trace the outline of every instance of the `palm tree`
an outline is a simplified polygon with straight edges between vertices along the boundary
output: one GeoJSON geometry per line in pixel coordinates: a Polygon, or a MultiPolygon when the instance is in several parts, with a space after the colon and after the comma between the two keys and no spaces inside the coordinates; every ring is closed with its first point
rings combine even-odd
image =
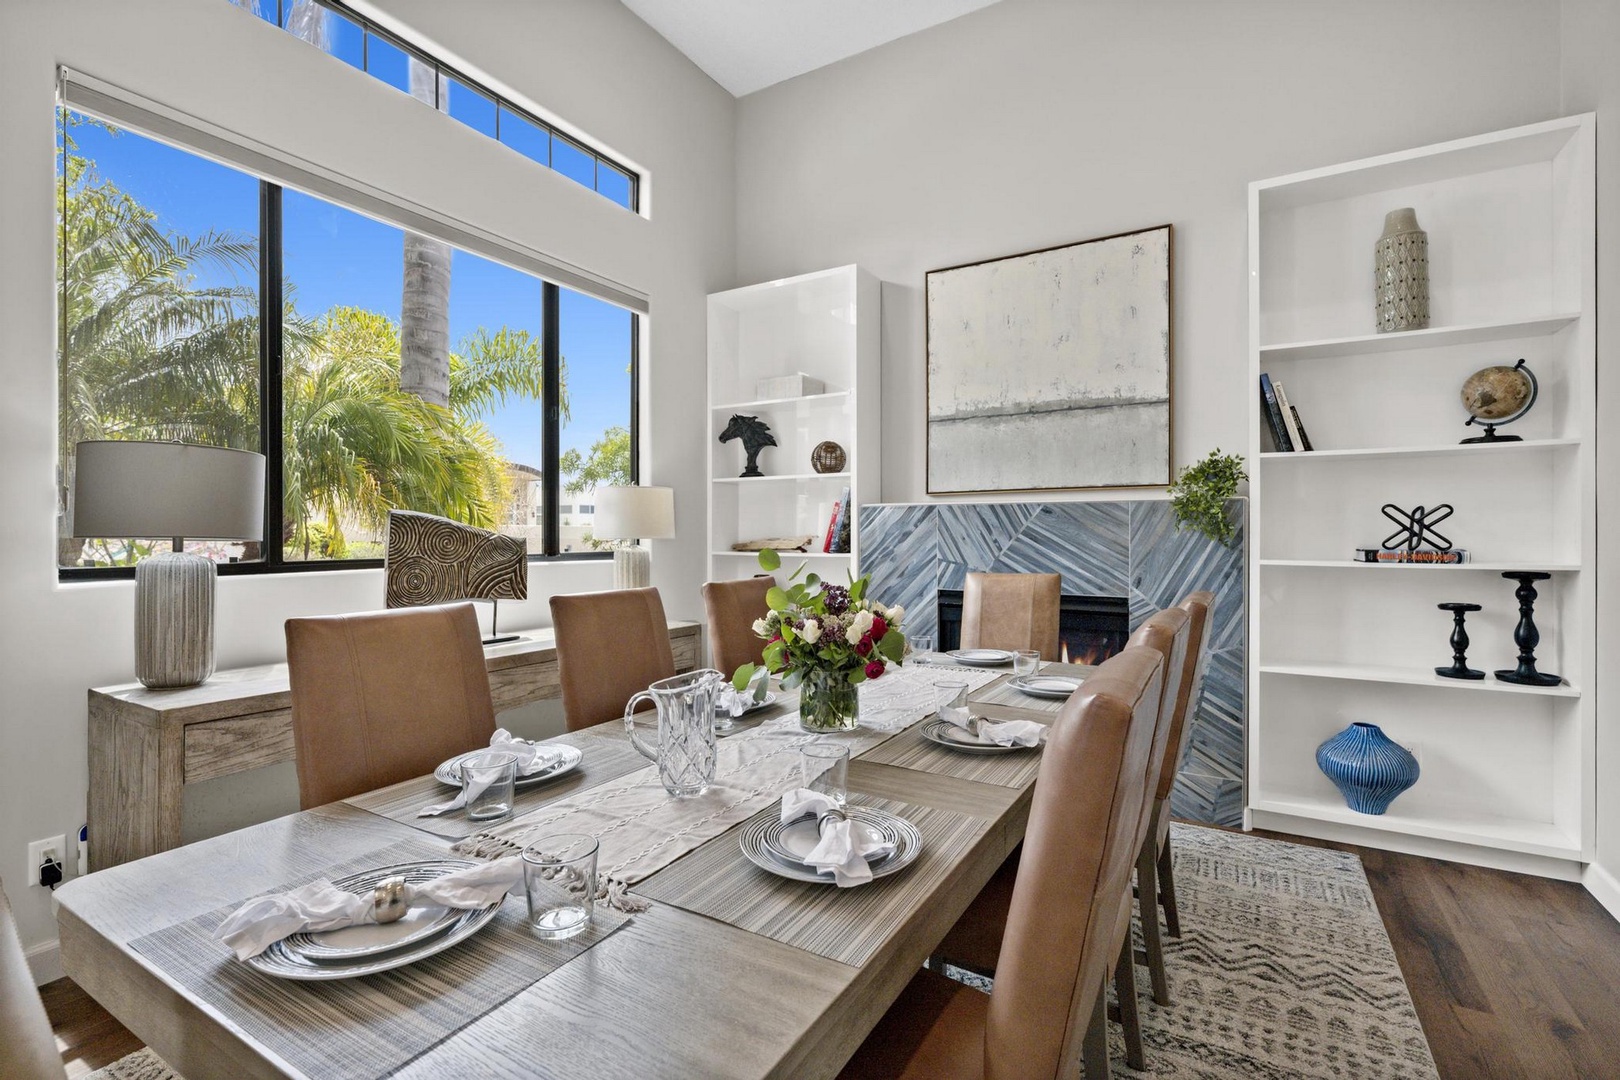
{"type": "MultiPolygon", "coordinates": [[[[400,388],[442,408],[450,403],[449,311],[452,259],[452,248],[445,242],[406,230],[403,242],[403,281],[401,315],[400,388]]],[[[409,61],[409,85],[412,96],[444,112],[449,112],[449,79],[437,75],[436,68],[413,57],[409,61]]]]}

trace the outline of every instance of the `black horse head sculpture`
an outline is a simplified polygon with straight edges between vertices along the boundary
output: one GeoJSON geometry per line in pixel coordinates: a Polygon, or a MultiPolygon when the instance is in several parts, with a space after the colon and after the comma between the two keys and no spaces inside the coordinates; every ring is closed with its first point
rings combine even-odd
{"type": "Polygon", "coordinates": [[[718,440],[723,443],[736,439],[742,440],[746,454],[746,468],[740,475],[745,478],[764,476],[757,464],[758,454],[765,446],[778,446],[767,425],[754,416],[734,414],[718,440]]]}

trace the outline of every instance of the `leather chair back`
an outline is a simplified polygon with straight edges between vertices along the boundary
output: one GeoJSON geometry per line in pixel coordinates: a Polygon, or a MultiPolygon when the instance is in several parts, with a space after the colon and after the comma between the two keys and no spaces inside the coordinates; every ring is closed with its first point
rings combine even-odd
{"type": "Polygon", "coordinates": [[[5,893],[0,888],[0,1077],[18,1080],[63,1080],[66,1073],[56,1047],[53,1031],[34,983],[5,893]]]}
{"type": "Polygon", "coordinates": [[[1190,617],[1187,642],[1187,661],[1176,700],[1175,711],[1164,754],[1155,798],[1161,801],[1169,799],[1177,773],[1185,756],[1187,725],[1196,712],[1201,696],[1211,650],[1213,608],[1215,601],[1214,593],[1207,591],[1198,591],[1188,595],[1178,607],[1190,617]]]}
{"type": "Polygon", "coordinates": [[[629,698],[655,681],[676,675],[665,610],[656,588],[555,595],[550,599],[555,635],[561,687],[567,729],[571,731],[622,718],[629,698]]]}
{"type": "MultiPolygon", "coordinates": [[[[1142,623],[1129,639],[1128,644],[1153,648],[1163,659],[1161,700],[1153,747],[1144,784],[1149,807],[1156,796],[1169,755],[1168,749],[1175,726],[1181,686],[1188,671],[1191,619],[1187,612],[1179,608],[1169,608],[1157,612],[1142,623]]],[[[1150,822],[1144,817],[1142,830],[1144,837],[1150,822]]]]}
{"type": "Polygon", "coordinates": [[[1047,661],[1058,661],[1061,594],[1061,576],[1056,574],[987,573],[974,572],[967,574],[964,589],[960,644],[961,648],[988,648],[1008,650],[1035,649],[1047,661]]]}
{"type": "Polygon", "coordinates": [[[308,809],[431,772],[442,760],[488,744],[496,726],[480,630],[471,603],[344,615],[290,619],[285,624],[292,703],[292,720],[301,806],[308,809]]]}
{"type": "Polygon", "coordinates": [[[766,592],[777,583],[771,575],[737,580],[705,583],[702,588],[707,620],[712,666],[729,677],[745,664],[762,664],[765,642],[753,632],[753,623],[767,614],[766,592]]]}
{"type": "Polygon", "coordinates": [[[1122,914],[1128,919],[1130,874],[1137,855],[1136,834],[1145,802],[1145,779],[1159,713],[1162,657],[1154,648],[1129,647],[1105,662],[1066,703],[1050,731],[1040,766],[986,1025],[985,1076],[991,1080],[1078,1076],[1080,1047],[1094,1007],[1118,950],[1118,928],[1122,914]]]}

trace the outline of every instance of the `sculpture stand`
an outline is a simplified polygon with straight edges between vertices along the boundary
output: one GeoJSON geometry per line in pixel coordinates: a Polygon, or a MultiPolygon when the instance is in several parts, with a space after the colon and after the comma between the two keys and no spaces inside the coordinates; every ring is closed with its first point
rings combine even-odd
{"type": "Polygon", "coordinates": [[[1467,667],[1466,656],[1469,640],[1465,627],[1465,613],[1483,610],[1480,604],[1453,602],[1437,604],[1439,609],[1453,612],[1454,621],[1450,642],[1453,652],[1453,663],[1448,667],[1435,667],[1437,676],[1467,680],[1481,680],[1485,678],[1485,672],[1467,667]]]}
{"type": "Polygon", "coordinates": [[[515,634],[500,634],[498,630],[498,598],[491,597],[490,600],[492,607],[491,635],[481,641],[486,646],[513,642],[521,640],[521,635],[515,634]]]}
{"type": "Polygon", "coordinates": [[[1537,596],[1534,582],[1548,579],[1551,575],[1545,572],[1503,572],[1502,577],[1521,582],[1514,593],[1519,602],[1520,618],[1513,635],[1519,650],[1517,668],[1497,670],[1494,674],[1498,680],[1519,685],[1551,687],[1559,685],[1563,682],[1560,676],[1538,672],[1536,668],[1535,649],[1541,638],[1533,618],[1534,603],[1537,596]]]}

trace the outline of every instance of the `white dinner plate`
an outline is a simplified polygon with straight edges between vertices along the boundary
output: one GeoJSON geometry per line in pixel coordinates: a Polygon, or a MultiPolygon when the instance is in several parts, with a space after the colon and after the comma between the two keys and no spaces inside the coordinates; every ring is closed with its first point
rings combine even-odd
{"type": "Polygon", "coordinates": [[[1006,746],[981,742],[975,736],[945,720],[936,718],[925,723],[921,730],[922,737],[926,740],[959,752],[978,754],[1002,754],[1029,751],[1040,747],[1006,746]]]}
{"type": "Polygon", "coordinates": [[[779,696],[774,692],[767,692],[762,700],[749,703],[742,713],[732,717],[726,707],[717,702],[715,708],[716,715],[718,720],[731,719],[738,719],[749,714],[776,704],[779,696]]]}
{"type": "MultiPolygon", "coordinates": [[[[304,981],[328,981],[364,976],[401,967],[444,951],[480,930],[499,912],[503,900],[480,909],[448,911],[450,917],[438,929],[363,955],[314,957],[301,950],[329,944],[321,940],[340,931],[294,936],[277,942],[245,962],[262,973],[280,978],[304,981]]],[[[380,881],[390,876],[403,876],[410,880],[426,880],[477,864],[468,860],[436,860],[377,868],[333,882],[336,886],[367,893],[380,881]]]]}
{"type": "MultiPolygon", "coordinates": [[[[820,842],[819,819],[812,817],[805,817],[763,832],[762,840],[774,855],[793,863],[802,864],[820,842]]],[[[900,830],[893,825],[893,820],[867,818],[857,812],[848,814],[852,826],[862,832],[868,843],[885,842],[896,845],[896,853],[900,839],[900,830]]],[[[866,861],[874,866],[893,856],[893,853],[869,855],[866,861]]]]}
{"type": "Polygon", "coordinates": [[[959,649],[950,651],[945,654],[958,663],[973,666],[995,667],[1011,663],[1015,654],[1009,651],[992,649],[959,649]]]}
{"type": "MultiPolygon", "coordinates": [[[[777,817],[762,817],[744,828],[739,835],[739,842],[744,855],[762,869],[777,876],[808,883],[835,884],[833,872],[820,873],[799,861],[778,855],[764,840],[767,834],[784,829],[777,817]]],[[[849,806],[845,809],[852,819],[893,831],[897,839],[895,854],[871,865],[874,879],[888,876],[909,866],[921,853],[921,837],[916,827],[904,819],[875,808],[849,806]]]]}
{"type": "Polygon", "coordinates": [[[1044,698],[1065,700],[1080,688],[1082,681],[1067,677],[1038,675],[1034,676],[1013,677],[1009,682],[1014,688],[1027,695],[1044,698]]]}
{"type": "MultiPolygon", "coordinates": [[[[578,748],[564,745],[546,746],[547,763],[536,772],[516,777],[515,786],[520,789],[551,780],[574,770],[582,762],[583,754],[578,748]]],[[[466,758],[489,753],[489,748],[481,748],[446,760],[435,769],[434,777],[442,783],[458,789],[462,786],[459,771],[459,763],[466,758]]]]}

